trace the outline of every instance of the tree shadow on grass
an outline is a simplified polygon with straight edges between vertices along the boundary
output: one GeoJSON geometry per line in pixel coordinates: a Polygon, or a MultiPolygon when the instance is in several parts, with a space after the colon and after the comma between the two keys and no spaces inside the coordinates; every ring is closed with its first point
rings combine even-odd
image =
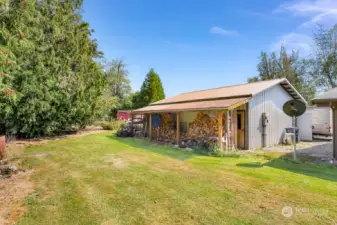
{"type": "Polygon", "coordinates": [[[317,161],[319,159],[303,155],[299,155],[296,162],[292,160],[292,153],[288,153],[278,158],[271,160],[263,165],[292,172],[308,176],[315,177],[321,179],[337,182],[337,168],[333,165],[326,163],[318,163],[317,161]]]}
{"type": "MultiPolygon", "coordinates": [[[[313,163],[313,158],[307,157],[303,155],[299,155],[298,162],[292,162],[292,155],[293,154],[289,153],[284,155],[276,157],[267,154],[257,155],[269,161],[265,163],[256,162],[246,163],[240,163],[236,165],[240,167],[244,167],[248,169],[252,169],[261,168],[266,166],[309,176],[327,180],[334,182],[337,182],[337,169],[333,165],[318,163],[313,163]]],[[[208,155],[206,151],[197,150],[193,152],[187,152],[182,149],[178,149],[168,145],[162,145],[151,142],[147,140],[135,138],[120,138],[110,134],[109,138],[113,140],[141,150],[146,151],[152,152],[175,159],[180,160],[185,160],[190,159],[195,157],[208,155]]]]}
{"type": "Polygon", "coordinates": [[[239,163],[235,165],[241,167],[254,168],[259,168],[263,167],[263,163],[262,165],[260,162],[254,162],[250,163],[239,163]]]}
{"type": "Polygon", "coordinates": [[[115,141],[128,145],[132,147],[138,148],[145,151],[148,151],[156,153],[173,158],[174,159],[181,160],[185,160],[202,155],[207,155],[207,153],[201,151],[195,150],[192,152],[184,151],[184,149],[179,148],[175,148],[169,145],[164,145],[148,141],[148,140],[137,138],[121,138],[114,135],[107,136],[115,141]]]}
{"type": "Polygon", "coordinates": [[[296,162],[292,160],[292,153],[288,153],[277,158],[273,158],[266,155],[259,155],[270,161],[262,164],[258,162],[246,163],[240,163],[236,166],[242,167],[246,167],[247,169],[254,168],[261,168],[266,166],[287,171],[304,175],[334,182],[337,182],[337,168],[330,164],[326,163],[315,163],[315,159],[317,162],[317,158],[310,157],[303,155],[299,155],[296,162]]]}

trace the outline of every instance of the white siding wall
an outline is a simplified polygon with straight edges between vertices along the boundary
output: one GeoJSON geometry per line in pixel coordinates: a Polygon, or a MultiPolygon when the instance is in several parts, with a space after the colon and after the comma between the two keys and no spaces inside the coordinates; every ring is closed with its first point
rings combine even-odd
{"type": "Polygon", "coordinates": [[[283,104],[287,101],[293,99],[279,84],[273,87],[264,91],[253,97],[253,98],[249,103],[249,149],[262,147],[263,140],[262,133],[262,113],[267,113],[269,120],[266,130],[266,135],[265,139],[266,143],[266,146],[271,146],[280,143],[282,139],[284,128],[292,126],[292,119],[283,113],[283,104]]]}
{"type": "Polygon", "coordinates": [[[297,117],[297,126],[299,129],[299,137],[301,141],[312,141],[313,135],[313,129],[312,131],[313,121],[312,110],[309,109],[311,108],[307,108],[306,112],[302,115],[299,117],[297,117]]]}

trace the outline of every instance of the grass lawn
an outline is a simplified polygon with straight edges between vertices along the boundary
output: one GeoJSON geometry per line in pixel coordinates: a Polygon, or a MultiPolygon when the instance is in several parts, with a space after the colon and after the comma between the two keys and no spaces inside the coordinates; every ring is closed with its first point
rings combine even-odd
{"type": "Polygon", "coordinates": [[[162,146],[154,146],[146,141],[133,139],[119,139],[107,132],[83,137],[51,141],[43,145],[30,147],[25,150],[25,156],[36,154],[35,157],[24,157],[23,166],[36,169],[31,178],[35,186],[35,192],[26,199],[25,204],[29,211],[18,221],[18,225],[81,224],[200,224],[337,224],[337,169],[329,165],[317,165],[309,163],[296,164],[276,156],[249,154],[247,153],[238,157],[230,157],[218,158],[200,155],[162,146]],[[293,215],[288,218],[282,215],[282,209],[286,206],[292,207],[293,215]]]}

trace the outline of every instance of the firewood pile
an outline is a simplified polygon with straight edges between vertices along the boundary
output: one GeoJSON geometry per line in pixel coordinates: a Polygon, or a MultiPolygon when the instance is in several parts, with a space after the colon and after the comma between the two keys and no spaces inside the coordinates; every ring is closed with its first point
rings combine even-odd
{"type": "MultiPolygon", "coordinates": [[[[181,132],[180,136],[180,140],[179,146],[183,148],[194,148],[213,149],[217,145],[218,139],[217,135],[218,131],[218,122],[216,118],[211,118],[209,115],[199,111],[194,121],[188,124],[188,130],[187,133],[181,132]]],[[[173,115],[168,113],[161,114],[160,126],[158,127],[152,128],[152,136],[155,140],[160,141],[167,143],[175,144],[176,138],[176,125],[173,119],[173,115]]]]}
{"type": "Polygon", "coordinates": [[[217,119],[213,118],[212,118],[207,114],[200,112],[199,112],[193,122],[189,123],[188,130],[188,132],[186,133],[181,134],[181,138],[180,147],[185,148],[193,148],[212,149],[217,145],[218,139],[217,135],[218,131],[218,123],[217,119]]]}
{"type": "Polygon", "coordinates": [[[201,112],[199,112],[193,122],[189,123],[187,133],[183,133],[181,134],[181,138],[180,147],[185,148],[195,148],[212,149],[217,145],[218,139],[217,134],[218,136],[218,120],[214,118],[211,118],[208,114],[201,112]]]}
{"type": "Polygon", "coordinates": [[[132,124],[133,123],[129,122],[124,126],[123,126],[117,131],[116,135],[119,137],[133,137],[135,136],[135,132],[132,126],[132,124]]]}
{"type": "Polygon", "coordinates": [[[156,140],[161,141],[163,141],[169,143],[174,143],[176,136],[176,128],[175,121],[173,121],[173,115],[169,113],[162,113],[161,116],[160,126],[158,127],[153,128],[153,136],[156,140]]]}
{"type": "Polygon", "coordinates": [[[215,136],[216,138],[218,131],[218,123],[217,119],[212,118],[207,114],[200,112],[197,115],[195,120],[189,124],[188,133],[188,137],[191,138],[197,139],[202,138],[215,136]]]}
{"type": "Polygon", "coordinates": [[[217,145],[218,138],[216,137],[208,137],[210,138],[205,137],[204,138],[194,139],[184,139],[180,142],[179,147],[184,148],[189,148],[196,149],[194,148],[203,149],[208,149],[206,150],[214,149],[217,145]]]}

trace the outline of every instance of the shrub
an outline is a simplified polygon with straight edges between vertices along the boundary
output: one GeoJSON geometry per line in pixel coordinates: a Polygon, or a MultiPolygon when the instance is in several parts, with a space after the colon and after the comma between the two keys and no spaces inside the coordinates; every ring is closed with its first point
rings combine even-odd
{"type": "Polygon", "coordinates": [[[99,123],[100,126],[105,130],[111,130],[116,131],[125,126],[127,123],[126,121],[114,120],[112,121],[104,121],[99,123]]]}
{"type": "Polygon", "coordinates": [[[215,147],[209,150],[209,155],[217,157],[222,157],[239,158],[240,156],[241,155],[237,152],[233,151],[228,151],[222,150],[217,147],[215,147]]]}

